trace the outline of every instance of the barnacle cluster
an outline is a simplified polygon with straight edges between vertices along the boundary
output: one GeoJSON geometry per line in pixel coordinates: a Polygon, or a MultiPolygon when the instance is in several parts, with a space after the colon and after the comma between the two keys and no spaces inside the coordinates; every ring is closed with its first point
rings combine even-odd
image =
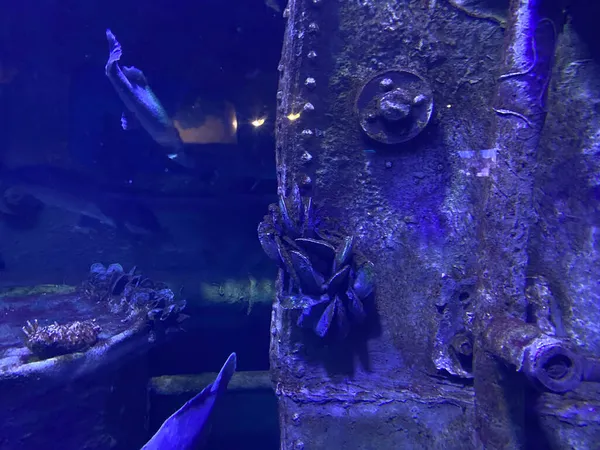
{"type": "Polygon", "coordinates": [[[279,202],[269,206],[269,213],[258,226],[258,234],[261,245],[266,254],[284,270],[289,279],[288,289],[294,304],[303,309],[297,325],[313,328],[318,336],[325,337],[335,322],[339,338],[348,335],[351,321],[362,324],[366,316],[363,302],[372,294],[374,287],[374,268],[372,263],[359,255],[354,249],[354,238],[331,224],[318,218],[311,197],[302,198],[298,185],[294,185],[289,198],[279,197],[279,202]]]}
{"type": "Polygon", "coordinates": [[[148,320],[155,325],[159,323],[167,328],[181,322],[188,317],[181,313],[186,306],[186,300],[175,300],[175,294],[164,283],[156,282],[137,274],[135,267],[126,273],[120,264],[112,264],[107,267],[99,263],[91,265],[89,278],[84,284],[84,292],[90,297],[107,302],[112,312],[116,313],[127,312],[127,320],[145,315],[148,320]]]}
{"type": "Polygon", "coordinates": [[[85,351],[96,343],[101,329],[94,320],[82,321],[76,321],[61,325],[56,322],[50,325],[44,326],[40,326],[37,320],[33,322],[27,321],[27,325],[22,329],[26,336],[25,343],[27,347],[31,350],[33,354],[43,359],[71,353],[85,351]]]}

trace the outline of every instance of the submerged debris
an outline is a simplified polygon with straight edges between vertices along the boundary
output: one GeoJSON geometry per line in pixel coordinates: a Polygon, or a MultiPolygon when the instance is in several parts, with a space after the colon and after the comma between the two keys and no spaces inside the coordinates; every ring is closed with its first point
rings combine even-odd
{"type": "Polygon", "coordinates": [[[33,354],[43,359],[50,358],[61,355],[78,352],[85,351],[96,343],[101,329],[94,320],[82,321],[76,321],[61,325],[56,322],[53,324],[45,326],[40,326],[37,319],[33,323],[28,320],[26,326],[22,328],[26,336],[25,344],[31,350],[33,354]]]}
{"type": "Polygon", "coordinates": [[[126,312],[128,316],[123,320],[128,321],[142,317],[149,321],[154,328],[159,325],[168,331],[186,319],[187,315],[181,313],[186,306],[186,300],[176,300],[174,292],[163,283],[153,281],[136,273],[136,266],[126,273],[121,264],[112,264],[107,267],[99,263],[91,265],[89,278],[84,284],[84,291],[87,295],[100,301],[106,301],[114,314],[126,312]]]}
{"type": "Polygon", "coordinates": [[[360,256],[354,249],[354,238],[331,224],[317,218],[311,197],[302,199],[298,186],[294,185],[289,200],[280,195],[278,206],[274,204],[269,207],[270,214],[266,215],[258,228],[259,240],[266,254],[285,270],[288,277],[288,292],[291,296],[293,308],[301,307],[303,311],[298,321],[298,325],[312,327],[318,336],[325,337],[335,322],[339,338],[347,337],[350,327],[350,322],[361,323],[365,320],[366,315],[363,302],[372,294],[374,287],[374,264],[360,256]]]}

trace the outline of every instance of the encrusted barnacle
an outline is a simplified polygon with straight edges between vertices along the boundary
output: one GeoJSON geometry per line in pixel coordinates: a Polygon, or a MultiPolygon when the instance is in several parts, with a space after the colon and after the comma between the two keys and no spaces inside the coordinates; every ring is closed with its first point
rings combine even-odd
{"type": "Polygon", "coordinates": [[[337,272],[333,274],[327,283],[327,289],[330,296],[333,296],[344,291],[347,287],[347,282],[350,271],[350,266],[345,266],[337,272]]]}
{"type": "Polygon", "coordinates": [[[279,197],[279,213],[280,213],[285,233],[293,239],[302,235],[305,221],[305,212],[298,184],[293,184],[292,193],[289,200],[287,200],[282,196],[279,197]]]}
{"type": "Polygon", "coordinates": [[[309,238],[299,238],[294,241],[300,246],[300,247],[322,259],[327,260],[332,260],[335,256],[336,251],[335,247],[327,242],[327,241],[309,238]]]}
{"type": "Polygon", "coordinates": [[[298,321],[298,326],[311,327],[318,336],[325,337],[334,324],[339,337],[345,337],[349,332],[351,322],[358,323],[364,322],[366,315],[363,302],[372,294],[374,285],[373,264],[357,256],[355,249],[355,239],[330,221],[326,222],[319,217],[311,197],[302,198],[298,187],[295,183],[288,198],[280,197],[277,205],[269,205],[269,212],[258,227],[259,240],[266,254],[284,270],[286,277],[288,294],[292,297],[292,307],[303,309],[298,321]]]}
{"type": "Polygon", "coordinates": [[[371,261],[367,261],[358,267],[353,285],[353,289],[359,298],[365,298],[369,296],[373,291],[375,282],[374,279],[374,265],[371,261]]]}
{"type": "Polygon", "coordinates": [[[175,326],[189,317],[181,312],[186,308],[186,300],[176,301],[174,292],[163,283],[157,282],[136,273],[136,266],[127,272],[118,264],[112,264],[107,268],[101,264],[97,263],[91,266],[89,279],[84,284],[84,292],[100,301],[105,301],[113,313],[125,313],[126,317],[121,321],[126,322],[140,318],[146,318],[153,327],[160,323],[161,327],[175,326]]]}
{"type": "Polygon", "coordinates": [[[335,271],[339,268],[347,264],[352,252],[354,239],[353,236],[346,236],[343,242],[340,246],[336,253],[335,260],[335,265],[333,270],[335,271]]]}
{"type": "Polygon", "coordinates": [[[258,231],[259,241],[264,251],[270,259],[280,262],[280,257],[279,253],[278,246],[275,239],[276,231],[272,223],[265,220],[259,224],[258,231]]]}
{"type": "Polygon", "coordinates": [[[22,329],[26,336],[25,344],[35,356],[44,359],[71,353],[85,351],[96,343],[101,329],[94,320],[82,321],[76,321],[61,325],[56,322],[50,325],[44,326],[40,326],[36,319],[33,323],[27,320],[27,325],[22,329]]]}
{"type": "Polygon", "coordinates": [[[291,260],[295,272],[298,277],[300,284],[300,289],[308,294],[321,294],[323,290],[324,277],[314,270],[309,258],[309,257],[298,251],[293,250],[289,252],[291,260]]]}
{"type": "Polygon", "coordinates": [[[362,302],[358,296],[355,292],[353,288],[349,288],[346,294],[348,297],[348,308],[350,312],[358,323],[362,323],[366,317],[366,314],[364,310],[364,306],[362,302]]]}

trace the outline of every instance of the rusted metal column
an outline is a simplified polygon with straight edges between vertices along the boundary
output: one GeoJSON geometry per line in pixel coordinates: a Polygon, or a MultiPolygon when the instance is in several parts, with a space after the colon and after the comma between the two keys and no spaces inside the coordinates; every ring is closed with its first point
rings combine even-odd
{"type": "MultiPolygon", "coordinates": [[[[475,325],[474,380],[476,398],[477,424],[479,444],[486,448],[522,448],[524,441],[525,400],[523,379],[511,375],[497,359],[511,362],[520,370],[524,364],[513,353],[521,353],[541,332],[525,324],[527,303],[526,295],[529,255],[529,238],[532,226],[536,220],[536,210],[533,203],[534,179],[537,163],[537,150],[546,115],[545,101],[551,74],[558,30],[562,27],[562,2],[547,2],[539,0],[511,0],[503,55],[495,98],[492,107],[495,114],[487,158],[479,186],[479,236],[480,242],[479,263],[480,267],[478,304],[475,325]]],[[[567,385],[573,388],[581,379],[581,368],[579,363],[576,373],[572,373],[567,385]]],[[[547,374],[539,374],[547,383],[551,383],[547,374]]]]}
{"type": "Polygon", "coordinates": [[[471,448],[474,441],[468,322],[474,306],[475,242],[472,205],[467,187],[470,176],[458,151],[485,148],[489,123],[479,119],[490,113],[487,103],[494,89],[494,57],[500,54],[501,27],[495,21],[474,19],[446,2],[407,1],[403,2],[360,1],[354,2],[291,0],[286,11],[288,21],[282,58],[277,126],[277,162],[280,202],[272,207],[258,230],[264,249],[281,267],[272,318],[271,371],[279,400],[282,449],[370,448],[376,441],[378,448],[471,448]],[[361,288],[371,272],[375,284],[373,295],[361,288]],[[309,321],[315,309],[319,320],[309,321]]]}

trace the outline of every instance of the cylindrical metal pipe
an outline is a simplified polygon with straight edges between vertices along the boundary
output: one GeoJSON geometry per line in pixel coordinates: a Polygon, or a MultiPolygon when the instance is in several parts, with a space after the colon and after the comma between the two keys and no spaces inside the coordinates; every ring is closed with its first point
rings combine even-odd
{"type": "Polygon", "coordinates": [[[536,386],[558,393],[563,393],[574,389],[582,382],[584,373],[584,360],[571,347],[568,342],[555,337],[544,334],[538,327],[513,318],[492,319],[487,328],[484,336],[487,350],[506,363],[515,366],[516,370],[522,371],[536,386]]]}

